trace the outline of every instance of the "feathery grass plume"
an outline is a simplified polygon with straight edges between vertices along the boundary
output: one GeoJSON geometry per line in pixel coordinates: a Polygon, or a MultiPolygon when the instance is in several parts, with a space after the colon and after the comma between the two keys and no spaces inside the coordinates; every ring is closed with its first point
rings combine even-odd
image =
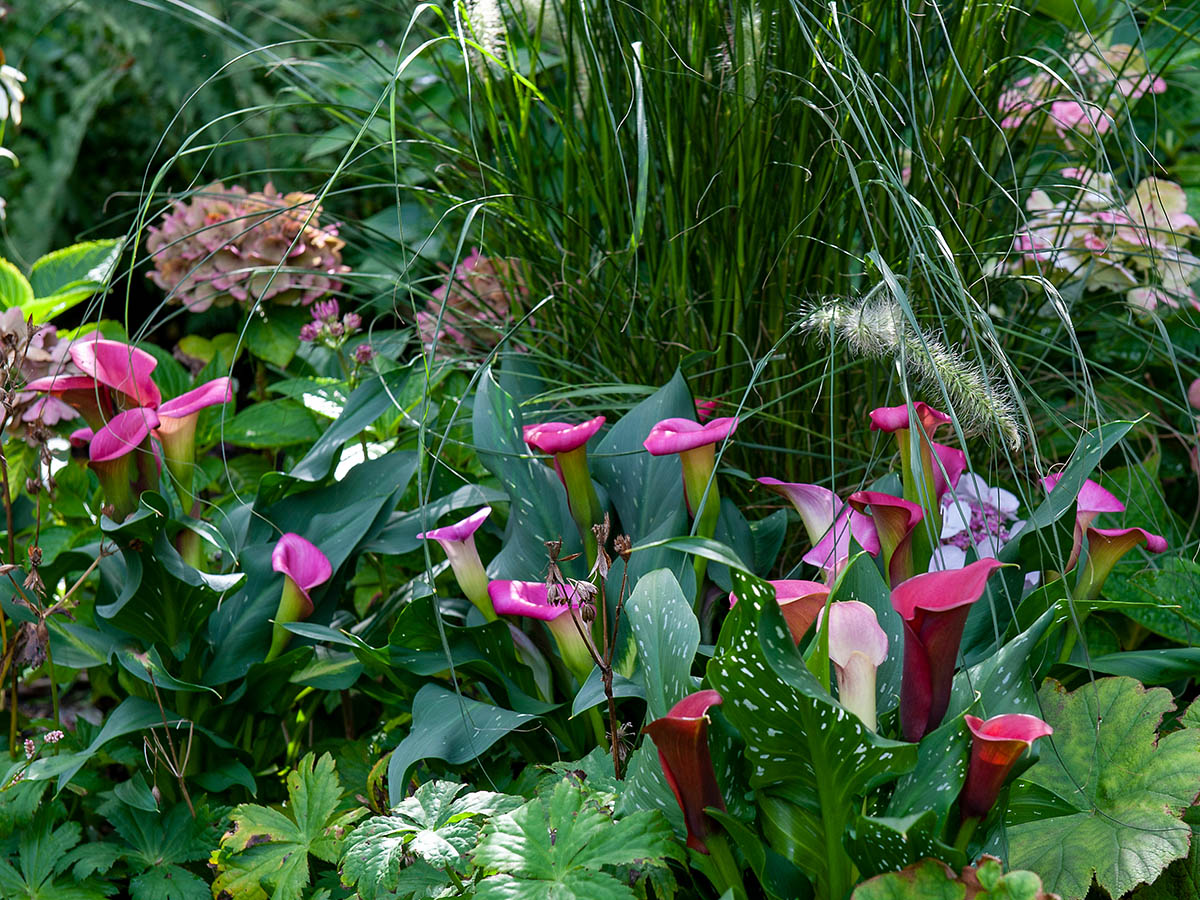
{"type": "Polygon", "coordinates": [[[736,85],[737,73],[742,72],[742,91],[750,101],[757,97],[761,77],[765,70],[763,63],[767,58],[767,49],[765,42],[768,38],[769,22],[764,28],[764,12],[756,6],[751,6],[741,14],[740,25],[731,18],[726,23],[727,38],[718,52],[721,73],[736,85]]]}
{"type": "Polygon", "coordinates": [[[800,314],[801,330],[830,341],[843,340],[852,353],[866,358],[902,360],[921,388],[931,392],[944,390],[965,434],[992,434],[998,430],[1014,453],[1021,447],[1021,430],[1013,400],[1001,387],[997,379],[988,377],[981,369],[928,333],[919,332],[906,321],[901,307],[890,295],[882,296],[882,283],[861,299],[828,298],[817,302],[800,314]]]}
{"type": "Polygon", "coordinates": [[[481,77],[486,74],[486,68],[490,66],[494,68],[501,66],[505,58],[506,26],[499,0],[469,0],[465,10],[468,32],[483,52],[473,55],[476,68],[481,77]]]}

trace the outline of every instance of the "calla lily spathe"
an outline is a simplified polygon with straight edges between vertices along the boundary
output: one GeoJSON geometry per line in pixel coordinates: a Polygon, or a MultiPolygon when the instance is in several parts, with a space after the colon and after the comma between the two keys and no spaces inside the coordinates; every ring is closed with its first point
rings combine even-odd
{"type": "Polygon", "coordinates": [[[948,708],[957,655],[970,606],[980,598],[992,573],[1004,565],[998,559],[980,559],[962,569],[919,574],[902,583],[891,591],[891,605],[902,616],[905,642],[904,647],[900,713],[902,734],[906,741],[917,742],[940,724],[948,708]]]}
{"type": "Polygon", "coordinates": [[[573,597],[569,603],[553,604],[549,602],[547,585],[543,582],[532,582],[505,580],[490,581],[487,589],[495,614],[502,616],[510,615],[536,619],[544,622],[554,638],[562,660],[581,685],[585,682],[595,663],[581,631],[588,627],[578,615],[579,604],[573,597]]]}
{"type": "Polygon", "coordinates": [[[445,553],[464,596],[476,606],[489,622],[497,618],[488,593],[488,577],[475,544],[474,534],[492,512],[491,507],[486,506],[457,523],[417,534],[417,539],[437,541],[445,553]]]}
{"type": "Polygon", "coordinates": [[[705,811],[709,807],[725,810],[726,806],[715,775],[708,743],[708,709],[723,702],[716,690],[704,690],[692,694],[677,703],[665,716],[646,725],[644,731],[653,739],[665,777],[684,815],[688,847],[704,854],[709,852],[703,840],[714,828],[712,821],[705,811]]]}
{"type": "Polygon", "coordinates": [[[1100,529],[1088,527],[1086,531],[1088,555],[1074,593],[1076,600],[1092,600],[1098,597],[1109,574],[1116,563],[1136,546],[1144,545],[1149,552],[1158,554],[1167,551],[1167,543],[1164,538],[1139,527],[1112,529],[1100,529]]]}
{"type": "Polygon", "coordinates": [[[789,500],[800,516],[813,547],[802,560],[819,568],[831,582],[846,564],[851,551],[851,538],[873,556],[877,556],[881,549],[878,535],[872,519],[842,501],[829,489],[818,485],[799,483],[787,483],[771,477],[760,477],[758,483],[789,500]]]}
{"type": "MultiPolygon", "coordinates": [[[[878,667],[887,659],[888,641],[886,634],[879,625],[875,611],[867,604],[857,601],[842,601],[829,604],[828,645],[829,657],[834,666],[838,687],[838,698],[843,707],[857,716],[870,731],[876,731],[876,675],[878,667]]],[[[822,608],[818,618],[818,629],[823,621],[824,613],[822,608]]]]}
{"type": "MultiPolygon", "coordinates": [[[[1127,507],[1117,497],[1094,481],[1089,479],[1084,481],[1076,497],[1076,516],[1071,554],[1063,571],[1070,572],[1077,563],[1082,547],[1085,531],[1101,513],[1123,513],[1127,507]]],[[[1047,493],[1053,491],[1061,479],[1061,473],[1055,473],[1042,478],[1042,483],[1047,493]]]]}
{"type": "MultiPolygon", "coordinates": [[[[825,606],[830,590],[829,585],[805,580],[776,580],[769,582],[775,590],[776,599],[794,641],[798,644],[825,606]]],[[[734,592],[729,596],[731,608],[738,600],[734,592]]]]}
{"type": "Polygon", "coordinates": [[[888,576],[889,584],[898,584],[913,575],[912,539],[915,528],[922,522],[924,515],[922,508],[917,504],[885,493],[872,491],[859,491],[849,496],[848,501],[852,508],[861,514],[866,514],[869,508],[888,576]]]}
{"type": "Polygon", "coordinates": [[[960,811],[963,819],[982,818],[988,814],[997,799],[1005,781],[1021,755],[1039,738],[1051,735],[1054,729],[1036,716],[1021,714],[1007,714],[993,717],[985,721],[973,715],[966,715],[964,719],[972,735],[972,746],[967,776],[960,798],[960,811]]]}
{"type": "Polygon", "coordinates": [[[291,638],[284,624],[305,620],[314,611],[310,591],[328,581],[332,574],[331,562],[320,549],[299,534],[285,533],[278,540],[272,552],[272,569],[285,577],[283,590],[274,621],[272,641],[266,660],[270,661],[283,652],[291,638]]]}
{"type": "Polygon", "coordinates": [[[589,564],[594,563],[596,555],[596,541],[592,528],[603,520],[603,510],[591,478],[587,460],[586,444],[606,422],[605,416],[598,416],[588,421],[577,425],[560,422],[552,422],[523,426],[523,439],[530,448],[552,455],[554,467],[566,492],[570,512],[578,527],[586,550],[589,564]]]}

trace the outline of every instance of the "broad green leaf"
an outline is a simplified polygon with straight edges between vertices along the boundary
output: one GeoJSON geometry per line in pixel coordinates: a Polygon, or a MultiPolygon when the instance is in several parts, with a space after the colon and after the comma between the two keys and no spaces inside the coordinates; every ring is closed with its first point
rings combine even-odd
{"type": "Polygon", "coordinates": [[[310,752],[287,777],[288,801],[284,812],[271,808],[250,804],[239,805],[232,814],[233,829],[222,838],[220,848],[214,855],[217,874],[212,889],[214,896],[226,890],[236,900],[300,900],[309,884],[309,854],[327,862],[337,862],[343,829],[355,815],[338,815],[342,789],[332,757],[328,753],[318,759],[310,752]]]}
{"type": "Polygon", "coordinates": [[[858,867],[862,879],[881,873],[901,869],[928,857],[963,865],[966,861],[965,855],[942,842],[939,838],[942,829],[934,809],[897,818],[860,815],[856,818],[852,833],[845,839],[846,848],[858,867]]]}
{"type": "Polygon", "coordinates": [[[1129,576],[1114,571],[1105,584],[1104,595],[1112,599],[1139,602],[1150,601],[1150,605],[1132,607],[1124,612],[1128,616],[1155,633],[1190,646],[1200,644],[1200,565],[1185,557],[1173,556],[1162,561],[1159,568],[1142,571],[1129,576]]]}
{"type": "Polygon", "coordinates": [[[28,281],[18,267],[6,259],[0,258],[0,302],[5,308],[22,307],[32,303],[34,296],[33,290],[28,281]]]}
{"type": "Polygon", "coordinates": [[[187,870],[176,865],[163,863],[147,870],[129,881],[130,900],[211,900],[212,896],[211,888],[205,880],[187,870]]]}
{"type": "Polygon", "coordinates": [[[859,885],[852,895],[851,900],[962,900],[970,895],[971,900],[1053,900],[1053,895],[1045,892],[1041,881],[1035,873],[1024,871],[1003,872],[1000,862],[996,858],[984,856],[978,866],[967,867],[959,877],[945,864],[933,859],[927,859],[909,866],[901,871],[879,875],[859,885]]]}
{"type": "Polygon", "coordinates": [[[709,814],[719,822],[746,859],[770,900],[796,900],[813,896],[811,886],[800,870],[765,844],[758,832],[727,812],[712,810],[709,814]]]}
{"type": "Polygon", "coordinates": [[[266,448],[270,449],[315,441],[321,437],[322,429],[313,414],[301,404],[290,398],[257,402],[240,411],[225,423],[221,431],[223,440],[228,443],[254,449],[266,448]]]}
{"type": "Polygon", "coordinates": [[[474,848],[485,818],[516,809],[524,802],[523,798],[488,792],[475,792],[460,796],[467,786],[448,782],[428,782],[395,807],[390,815],[373,818],[359,825],[346,839],[341,864],[342,880],[348,886],[357,886],[359,895],[368,900],[387,895],[397,887],[401,869],[409,860],[418,860],[440,869],[449,866],[457,869],[462,857],[474,848]]]}
{"type": "Polygon", "coordinates": [[[1200,732],[1190,728],[1159,736],[1156,731],[1164,714],[1174,709],[1171,693],[1163,688],[1146,689],[1132,678],[1103,678],[1071,692],[1049,679],[1039,693],[1044,718],[1054,729],[1053,752],[1043,751],[1038,763],[1025,773],[1023,779],[1043,787],[1077,806],[1077,813],[1028,823],[1008,828],[1011,865],[1039,872],[1051,890],[1070,900],[1085,897],[1093,878],[1113,896],[1121,896],[1143,882],[1153,882],[1172,861],[1187,855],[1191,829],[1179,818],[1200,792],[1200,732]]]}
{"type": "MultiPolygon", "coordinates": [[[[502,550],[488,563],[488,575],[494,578],[526,580],[539,578],[546,565],[546,541],[562,539],[562,557],[582,551],[578,529],[570,515],[565,493],[553,469],[532,456],[522,437],[522,417],[517,401],[501,387],[489,368],[481,374],[473,406],[473,437],[480,462],[492,472],[509,495],[510,509],[502,550]]],[[[564,571],[581,573],[582,562],[564,565],[564,571]]]]}
{"type": "MultiPolygon", "coordinates": [[[[645,451],[643,443],[653,426],[663,419],[677,417],[694,418],[695,408],[691,393],[681,373],[677,370],[670,381],[631,409],[609,429],[588,456],[592,473],[608,492],[624,533],[628,534],[635,544],[645,545],[654,540],[688,534],[690,525],[684,501],[681,466],[677,455],[655,457],[645,451]]],[[[664,566],[675,572],[686,592],[690,593],[685,570],[691,568],[686,559],[669,547],[659,545],[651,552],[648,547],[630,560],[630,579],[634,584],[642,574],[664,566]]]]}
{"type": "MultiPolygon", "coordinates": [[[[926,811],[933,812],[938,823],[943,825],[951,806],[957,798],[965,781],[972,740],[961,714],[944,722],[935,730],[923,738],[918,746],[918,761],[915,769],[900,779],[888,807],[888,817],[902,817],[921,814],[926,811]]],[[[896,869],[921,857],[915,857],[898,864],[896,869]]]]}
{"type": "Polygon", "coordinates": [[[692,664],[700,639],[699,623],[673,574],[667,569],[659,569],[642,576],[625,602],[625,609],[636,645],[642,672],[647,704],[647,721],[665,717],[675,704],[698,689],[698,680],[691,673],[692,664]]]}
{"type": "Polygon", "coordinates": [[[474,854],[475,865],[513,876],[511,880],[500,879],[491,887],[484,889],[490,879],[483,882],[477,896],[610,897],[633,898],[633,891],[600,869],[643,859],[646,865],[661,864],[666,857],[679,857],[680,851],[664,818],[653,811],[638,812],[618,820],[566,778],[558,783],[549,797],[541,796],[512,812],[493,818],[485,828],[484,835],[474,854]],[[528,883],[538,886],[541,893],[529,893],[528,883]],[[590,885],[591,894],[579,894],[583,885],[590,885]]]}
{"type": "Polygon", "coordinates": [[[106,283],[115,268],[124,244],[123,239],[104,239],[79,243],[50,252],[36,261],[31,268],[30,283],[36,297],[44,298],[89,284],[94,286],[93,291],[106,283]]]}
{"type": "Polygon", "coordinates": [[[774,590],[764,581],[734,573],[739,601],[724,622],[715,655],[708,665],[708,680],[724,699],[720,712],[739,730],[746,743],[745,755],[750,767],[750,786],[756,790],[772,846],[813,878],[818,891],[839,897],[852,886],[849,860],[842,849],[843,835],[861,809],[861,797],[871,787],[895,779],[916,766],[917,746],[885,739],[868,731],[821,687],[798,653],[774,597],[774,590]]]}
{"type": "Polygon", "coordinates": [[[392,753],[388,766],[389,792],[393,803],[400,803],[406,794],[406,777],[411,766],[422,759],[434,758],[457,764],[475,759],[512,730],[533,719],[533,715],[511,711],[459,695],[438,685],[430,683],[424,685],[413,699],[411,730],[392,753]]]}
{"type": "Polygon", "coordinates": [[[251,314],[245,328],[243,343],[252,355],[281,368],[286,368],[300,346],[299,331],[304,324],[311,319],[311,313],[307,307],[281,307],[264,305],[251,314]]]}
{"type": "MultiPolygon", "coordinates": [[[[607,702],[607,696],[604,691],[603,678],[600,669],[594,666],[590,674],[572,702],[571,716],[575,717],[588,709],[607,702]]],[[[626,678],[614,670],[612,686],[613,698],[634,697],[645,700],[646,692],[639,675],[636,671],[633,678],[626,678]]]]}

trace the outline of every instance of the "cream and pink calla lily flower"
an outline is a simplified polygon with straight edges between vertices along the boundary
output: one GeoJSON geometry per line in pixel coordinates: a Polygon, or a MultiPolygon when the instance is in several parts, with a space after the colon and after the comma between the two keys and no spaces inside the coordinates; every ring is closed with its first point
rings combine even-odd
{"type": "Polygon", "coordinates": [[[1148,552],[1157,554],[1165,552],[1169,546],[1164,538],[1139,527],[1104,529],[1088,527],[1086,531],[1087,547],[1087,558],[1073,594],[1077,601],[1097,599],[1107,578],[1118,561],[1137,546],[1145,546],[1148,552]]]}
{"type": "MultiPolygon", "coordinates": [[[[921,401],[910,405],[878,408],[869,413],[871,430],[894,433],[901,459],[904,499],[921,505],[935,534],[941,530],[941,512],[939,503],[941,496],[954,487],[966,466],[966,458],[962,451],[934,442],[933,438],[940,427],[953,423],[951,417],[921,401]],[[920,428],[914,437],[913,423],[920,428]],[[918,452],[914,456],[914,443],[918,452]]],[[[922,556],[917,563],[923,566],[928,561],[922,556]]]]}
{"type": "Polygon", "coordinates": [[[982,596],[990,576],[1005,564],[988,557],[959,569],[927,573],[914,576],[891,590],[891,604],[903,619],[904,645],[900,713],[902,735],[906,741],[917,742],[941,723],[949,706],[952,684],[960,643],[970,607],[982,596]]]}
{"type": "Polygon", "coordinates": [[[417,534],[418,539],[436,541],[444,551],[464,596],[476,606],[488,621],[494,620],[497,616],[488,593],[488,577],[475,543],[475,534],[492,512],[491,507],[485,506],[459,522],[417,534]]]}
{"type": "Polygon", "coordinates": [[[272,641],[266,660],[270,661],[282,653],[290,640],[290,633],[283,625],[306,619],[313,611],[312,590],[330,579],[332,572],[331,562],[320,549],[299,534],[286,532],[278,540],[273,550],[271,560],[273,570],[284,575],[284,586],[274,620],[272,641]]]}
{"type": "Polygon", "coordinates": [[[800,516],[813,548],[803,557],[803,561],[823,570],[828,581],[832,581],[847,563],[851,549],[851,538],[873,556],[877,556],[881,550],[878,534],[871,518],[856,510],[827,488],[812,484],[783,482],[772,477],[757,478],[758,483],[789,500],[800,516]]]}
{"type": "MultiPolygon", "coordinates": [[[[1083,483],[1076,497],[1076,517],[1071,554],[1063,571],[1068,572],[1074,569],[1082,548],[1084,533],[1098,516],[1104,513],[1123,513],[1127,507],[1117,497],[1094,481],[1088,479],[1083,483]]],[[[1061,478],[1060,472],[1042,478],[1042,483],[1048,494],[1056,488],[1061,478]]]]}
{"type": "MultiPolygon", "coordinates": [[[[838,699],[842,706],[858,717],[870,731],[875,732],[877,728],[876,711],[876,675],[878,667],[886,660],[888,652],[888,638],[879,624],[875,611],[867,604],[857,601],[839,601],[829,605],[828,644],[829,659],[833,663],[838,687],[838,699]]],[[[824,620],[824,608],[818,614],[818,630],[822,627],[824,620]]]]}
{"type": "Polygon", "coordinates": [[[1034,716],[1025,714],[1004,714],[984,720],[972,715],[963,717],[972,735],[972,746],[966,781],[960,795],[960,812],[963,819],[981,819],[987,816],[997,799],[1005,781],[1022,754],[1038,739],[1053,734],[1053,729],[1044,721],[1034,716]]]}
{"type": "Polygon", "coordinates": [[[588,421],[574,425],[562,422],[550,422],[523,426],[523,439],[530,448],[552,456],[554,467],[566,492],[570,512],[579,529],[590,565],[596,560],[596,541],[592,528],[602,522],[604,513],[590,475],[587,459],[586,445],[605,423],[605,416],[598,416],[588,421]]]}
{"type": "MultiPolygon", "coordinates": [[[[798,644],[825,606],[830,590],[829,585],[806,580],[787,579],[768,582],[775,590],[776,599],[794,641],[798,644]]],[[[731,608],[738,600],[736,593],[730,593],[729,598],[731,608]]]]}

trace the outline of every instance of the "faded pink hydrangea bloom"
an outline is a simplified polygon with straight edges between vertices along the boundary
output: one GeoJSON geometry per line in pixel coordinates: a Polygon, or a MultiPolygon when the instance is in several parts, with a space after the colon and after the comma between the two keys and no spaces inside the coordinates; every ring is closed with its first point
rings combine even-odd
{"type": "Polygon", "coordinates": [[[1185,301],[1200,309],[1200,299],[1191,285],[1200,277],[1200,260],[1189,249],[1192,237],[1200,233],[1196,219],[1187,211],[1187,198],[1180,185],[1153,177],[1142,180],[1131,194],[1122,198],[1111,176],[1080,168],[1068,168],[1059,173],[1067,180],[1055,190],[1063,197],[1056,202],[1046,190],[1033,190],[1025,206],[1029,214],[1025,228],[1014,236],[1010,258],[995,266],[992,274],[1015,273],[1040,274],[1059,286],[1084,280],[1086,289],[1124,291],[1131,305],[1150,312],[1160,306],[1176,308],[1185,301]]]}
{"type": "Polygon", "coordinates": [[[322,209],[312,194],[297,192],[280,195],[269,182],[262,192],[249,193],[239,186],[227,188],[217,182],[192,195],[188,202],[176,201],[157,226],[150,226],[147,247],[156,267],[147,275],[154,283],[196,313],[213,306],[267,300],[280,304],[307,304],[342,287],[338,276],[350,271],[340,258],[344,242],[338,237],[336,225],[321,225],[322,209]]]}
{"type": "MultiPolygon", "coordinates": [[[[9,366],[21,355],[20,376],[24,384],[54,374],[73,375],[82,374],[69,355],[71,341],[59,341],[55,326],[48,324],[30,327],[19,308],[12,308],[0,313],[0,354],[9,366]]],[[[65,420],[76,418],[79,413],[59,398],[38,392],[20,390],[14,394],[12,413],[6,428],[7,433],[21,435],[30,444],[39,443],[47,434],[39,434],[40,426],[54,426],[65,420]]]]}
{"type": "Polygon", "coordinates": [[[1067,146],[1085,144],[1110,131],[1123,113],[1146,93],[1160,94],[1166,90],[1165,80],[1149,71],[1143,53],[1127,44],[1100,45],[1091,36],[1084,34],[1070,37],[1064,56],[1068,70],[1055,73],[1042,69],[1012,82],[1002,94],[998,106],[1002,128],[1013,131],[1026,126],[1044,126],[1043,136],[1054,135],[1067,146]]]}
{"type": "Polygon", "coordinates": [[[519,305],[529,295],[516,261],[484,257],[476,247],[457,267],[449,284],[444,283],[432,292],[432,298],[416,316],[416,325],[420,339],[427,351],[433,345],[436,358],[482,357],[500,342],[509,326],[519,317],[519,305]]]}

